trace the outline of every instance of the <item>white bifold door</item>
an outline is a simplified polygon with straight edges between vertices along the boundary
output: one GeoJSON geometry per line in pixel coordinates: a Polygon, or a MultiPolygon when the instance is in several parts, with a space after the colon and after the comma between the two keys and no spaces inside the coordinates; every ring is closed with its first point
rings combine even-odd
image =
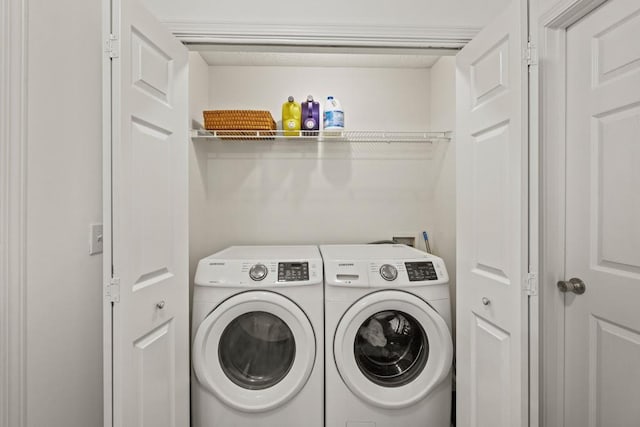
{"type": "Polygon", "coordinates": [[[640,43],[640,2],[636,0],[610,0],[567,29],[567,39],[566,213],[565,280],[559,284],[565,291],[564,403],[564,427],[623,427],[640,425],[640,280],[640,43]]]}
{"type": "Polygon", "coordinates": [[[506,10],[478,34],[457,56],[457,107],[456,130],[457,158],[457,350],[457,426],[518,427],[528,425],[528,296],[526,290],[528,271],[528,191],[527,64],[524,60],[527,45],[526,30],[526,2],[512,0],[506,10]]]}
{"type": "Polygon", "coordinates": [[[104,272],[106,291],[104,310],[105,362],[105,427],[183,427],[189,425],[188,240],[187,160],[188,144],[187,49],[135,1],[105,1],[105,103],[104,197],[105,203],[105,236],[104,272]]]}

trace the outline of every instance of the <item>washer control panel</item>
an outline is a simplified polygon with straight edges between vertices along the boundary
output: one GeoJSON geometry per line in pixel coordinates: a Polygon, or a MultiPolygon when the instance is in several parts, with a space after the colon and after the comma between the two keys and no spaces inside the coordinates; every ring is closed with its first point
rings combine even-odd
{"type": "Polygon", "coordinates": [[[404,245],[392,245],[388,244],[370,245],[321,245],[320,249],[324,262],[325,286],[336,286],[354,288],[373,288],[384,289],[417,288],[426,286],[431,287],[435,295],[439,295],[444,298],[448,297],[448,288],[444,285],[448,283],[449,278],[445,264],[442,258],[404,245]]]}
{"type": "Polygon", "coordinates": [[[309,262],[278,262],[278,282],[306,281],[309,280],[309,262]]]}
{"type": "Polygon", "coordinates": [[[417,262],[405,262],[405,266],[408,276],[409,281],[413,282],[414,281],[438,280],[438,276],[435,268],[433,262],[429,261],[421,261],[417,262]]]}

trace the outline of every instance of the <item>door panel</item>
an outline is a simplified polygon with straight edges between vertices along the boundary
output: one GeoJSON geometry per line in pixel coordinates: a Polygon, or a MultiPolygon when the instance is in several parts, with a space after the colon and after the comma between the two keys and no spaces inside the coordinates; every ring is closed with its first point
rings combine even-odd
{"type": "Polygon", "coordinates": [[[509,383],[510,369],[510,350],[511,342],[509,334],[505,331],[479,317],[474,317],[471,335],[471,348],[473,353],[470,358],[471,362],[470,372],[473,379],[471,392],[472,396],[471,402],[472,406],[471,410],[478,420],[482,420],[483,424],[478,425],[497,426],[509,426],[509,413],[508,406],[500,404],[509,400],[509,390],[501,385],[509,383]],[[500,380],[495,380],[497,375],[500,380]]]}
{"type": "Polygon", "coordinates": [[[187,159],[188,135],[187,88],[187,49],[135,1],[113,1],[111,5],[111,31],[119,40],[120,51],[111,61],[111,138],[108,142],[112,163],[106,165],[106,175],[111,184],[110,208],[111,222],[110,245],[113,251],[105,256],[105,267],[120,283],[119,297],[109,306],[105,334],[111,337],[111,345],[112,367],[105,380],[113,383],[113,399],[105,409],[105,423],[109,426],[184,426],[189,424],[189,375],[187,201],[187,159]]]}
{"type": "Polygon", "coordinates": [[[472,135],[471,145],[474,165],[473,174],[473,206],[475,210],[473,232],[473,251],[475,262],[472,270],[475,274],[505,285],[510,285],[510,279],[506,272],[508,261],[506,257],[509,230],[505,227],[508,208],[507,188],[508,184],[507,156],[509,143],[508,136],[509,131],[508,124],[503,123],[472,135]]]}
{"type": "Polygon", "coordinates": [[[135,362],[138,366],[139,375],[137,378],[136,385],[142,405],[138,412],[138,425],[164,427],[175,426],[173,410],[176,405],[176,398],[175,385],[173,379],[175,375],[175,367],[170,357],[175,351],[175,339],[173,326],[171,321],[160,326],[134,342],[135,362]],[[163,402],[163,405],[158,405],[158,402],[163,402]]]}
{"type": "Polygon", "coordinates": [[[635,397],[640,393],[640,372],[637,368],[640,360],[640,334],[617,325],[592,316],[589,320],[589,339],[592,344],[588,352],[590,368],[588,377],[589,382],[596,385],[590,389],[587,399],[591,404],[589,409],[590,425],[603,426],[628,426],[637,425],[640,416],[640,412],[637,408],[637,401],[635,397]]]}
{"type": "Polygon", "coordinates": [[[471,75],[471,89],[474,108],[479,106],[496,98],[502,93],[508,89],[508,72],[507,68],[508,60],[508,39],[499,42],[498,45],[489,49],[471,65],[470,69],[471,75]]]}
{"type": "Polygon", "coordinates": [[[594,35],[594,42],[596,51],[595,56],[598,59],[593,63],[596,68],[595,77],[598,84],[602,84],[619,76],[637,71],[640,66],[640,45],[627,43],[640,35],[640,14],[636,13],[632,13],[622,17],[622,19],[599,33],[594,35]]]}
{"type": "Polygon", "coordinates": [[[527,296],[524,290],[527,274],[528,188],[527,101],[527,75],[522,53],[526,45],[526,13],[520,1],[513,1],[505,12],[483,30],[457,56],[457,180],[458,226],[457,377],[457,422],[459,426],[500,426],[509,427],[526,425],[528,417],[528,325],[527,296]]]}
{"type": "Polygon", "coordinates": [[[640,191],[640,142],[640,49],[636,40],[640,27],[640,4],[635,0],[611,0],[568,29],[567,34],[567,100],[567,140],[566,268],[567,278],[578,277],[586,283],[586,291],[583,295],[565,294],[565,427],[604,426],[610,427],[636,425],[640,416],[640,407],[634,397],[640,390],[640,311],[636,308],[640,297],[640,191]]]}

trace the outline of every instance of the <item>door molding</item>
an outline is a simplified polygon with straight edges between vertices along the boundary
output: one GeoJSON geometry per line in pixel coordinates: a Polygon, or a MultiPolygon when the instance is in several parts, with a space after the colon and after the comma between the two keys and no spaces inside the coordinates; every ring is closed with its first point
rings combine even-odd
{"type": "Polygon", "coordinates": [[[27,53],[27,0],[1,0],[0,5],[0,32],[2,36],[0,46],[0,235],[0,427],[21,427],[26,425],[26,233],[26,153],[27,53]]]}
{"type": "Polygon", "coordinates": [[[543,426],[563,426],[564,399],[564,296],[556,290],[556,281],[565,279],[564,253],[565,249],[565,212],[566,190],[565,174],[566,162],[565,150],[566,144],[566,33],[568,28],[608,0],[561,0],[543,14],[538,22],[541,85],[539,92],[540,100],[538,113],[540,118],[540,238],[541,267],[540,283],[540,326],[542,339],[541,360],[540,418],[543,426]]]}
{"type": "Polygon", "coordinates": [[[198,44],[207,43],[240,45],[244,44],[302,46],[367,47],[456,49],[460,49],[478,33],[479,28],[473,27],[380,27],[344,25],[306,25],[254,24],[223,22],[207,22],[178,21],[164,23],[179,40],[187,44],[198,44]]]}

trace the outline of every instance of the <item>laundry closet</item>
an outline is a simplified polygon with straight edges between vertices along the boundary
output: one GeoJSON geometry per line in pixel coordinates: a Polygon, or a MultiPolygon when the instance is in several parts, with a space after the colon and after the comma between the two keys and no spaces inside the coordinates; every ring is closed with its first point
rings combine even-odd
{"type": "MultiPolygon", "coordinates": [[[[458,402],[463,408],[509,408],[511,424],[521,417],[528,369],[522,351],[526,297],[520,286],[504,286],[519,280],[526,267],[526,192],[525,109],[526,68],[520,59],[523,43],[522,4],[515,1],[458,53],[455,49],[465,44],[444,33],[444,42],[432,34],[417,42],[408,34],[398,40],[390,32],[378,39],[371,34],[324,43],[324,35],[296,43],[267,39],[244,43],[224,41],[173,34],[137,2],[116,3],[106,27],[105,86],[111,95],[105,98],[105,233],[107,237],[103,272],[106,285],[104,335],[112,340],[105,354],[105,396],[114,396],[105,406],[107,420],[135,419],[140,409],[160,419],[188,417],[187,379],[183,374],[189,370],[189,296],[197,261],[230,245],[308,245],[377,242],[397,238],[441,256],[449,271],[466,275],[466,285],[464,310],[459,310],[458,357],[462,395],[458,402]],[[266,134],[256,138],[212,134],[202,129],[203,110],[267,110],[279,122],[281,105],[289,96],[302,101],[309,94],[321,102],[331,96],[340,98],[345,118],[345,131],[302,138],[266,134]],[[173,406],[159,411],[156,403],[169,396],[173,406]],[[127,387],[127,378],[143,378],[137,388],[127,387]],[[508,395],[482,393],[496,386],[508,395]],[[463,229],[465,245],[454,244],[463,229]],[[154,384],[163,383],[168,395],[154,384]],[[485,378],[485,371],[500,374],[485,378]]],[[[494,410],[481,415],[466,409],[461,414],[493,422],[494,410]]]]}
{"type": "Polygon", "coordinates": [[[192,135],[190,173],[190,265],[196,265],[192,303],[192,340],[191,417],[193,425],[299,425],[294,420],[305,413],[308,426],[363,425],[367,420],[378,425],[449,426],[452,391],[451,368],[453,356],[447,270],[455,269],[453,249],[448,269],[436,258],[406,248],[405,258],[386,265],[393,273],[377,284],[379,268],[359,259],[373,249],[380,258],[398,256],[399,245],[325,245],[339,243],[364,243],[402,238],[423,249],[455,248],[455,197],[452,119],[446,131],[432,131],[431,108],[452,116],[454,103],[437,97],[454,99],[454,57],[434,57],[420,51],[409,54],[390,49],[323,49],[275,52],[273,48],[229,52],[210,47],[189,54],[192,135]],[[310,135],[261,132],[260,137],[229,137],[230,132],[201,130],[202,110],[267,110],[279,120],[280,100],[305,98],[305,91],[316,98],[339,97],[347,124],[342,131],[329,130],[310,135]],[[298,331],[297,325],[308,325],[307,332],[290,335],[295,349],[290,359],[267,336],[237,325],[235,319],[247,317],[264,329],[273,330],[267,314],[281,317],[290,300],[304,311],[280,321],[282,330],[298,331]],[[403,325],[410,335],[396,334],[387,326],[388,341],[361,342],[362,350],[354,350],[356,338],[341,333],[346,324],[357,324],[363,334],[370,333],[367,325],[403,325]],[[354,352],[366,360],[389,353],[391,360],[369,366],[371,377],[363,377],[366,368],[340,368],[346,363],[358,363],[354,352]],[[376,319],[335,322],[355,315],[344,307],[365,304],[376,319]],[[254,383],[279,371],[289,372],[280,382],[256,390],[254,383]],[[417,265],[434,271],[411,283],[405,272],[417,265]],[[341,302],[342,292],[350,288],[361,291],[379,303],[356,296],[341,302]],[[291,360],[289,367],[275,368],[264,362],[276,359],[281,363],[291,360]],[[334,335],[347,349],[333,351],[334,335]],[[219,332],[245,338],[227,342],[219,332]],[[347,388],[338,378],[356,378],[347,388]],[[319,244],[323,262],[312,257],[319,244]],[[267,296],[283,298],[275,303],[260,299],[267,296]],[[298,273],[288,270],[292,264],[303,266],[298,273]],[[424,241],[422,231],[431,234],[431,243],[424,241]],[[409,295],[409,304],[393,300],[409,295]],[[235,310],[230,319],[218,317],[229,311],[235,310]],[[432,78],[433,67],[444,76],[432,78]],[[219,356],[240,349],[230,358],[219,356]],[[382,402],[370,396],[386,395],[382,402]],[[294,385],[298,382],[306,384],[299,390],[294,385]],[[436,246],[434,235],[444,242],[436,246]],[[310,279],[324,277],[324,283],[310,279]],[[398,294],[383,291],[394,288],[398,294]]]}
{"type": "Polygon", "coordinates": [[[190,145],[190,254],[191,276],[198,259],[231,245],[283,244],[365,243],[402,237],[410,237],[417,248],[426,249],[422,231],[427,232],[433,252],[444,257],[451,272],[455,271],[455,56],[440,56],[437,50],[406,49],[220,46],[193,46],[189,55],[190,93],[190,121],[195,130],[203,124],[203,110],[268,110],[279,123],[281,104],[292,94],[299,103],[310,94],[323,105],[327,96],[339,97],[345,114],[345,130],[341,137],[284,137],[280,133],[273,139],[225,139],[194,130],[190,145]]]}

